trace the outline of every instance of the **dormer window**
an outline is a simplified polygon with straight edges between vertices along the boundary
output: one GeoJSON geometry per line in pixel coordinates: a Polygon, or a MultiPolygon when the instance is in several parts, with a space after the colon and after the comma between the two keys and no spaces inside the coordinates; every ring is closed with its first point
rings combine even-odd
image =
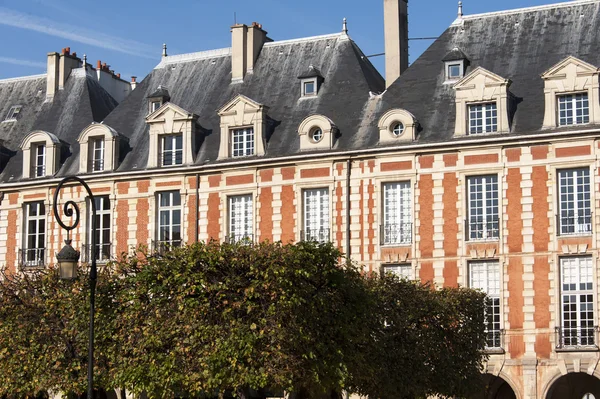
{"type": "Polygon", "coordinates": [[[81,131],[78,140],[80,147],[80,173],[95,173],[115,170],[118,166],[121,151],[129,140],[107,125],[100,123],[93,123],[81,131]]]}
{"type": "Polygon", "coordinates": [[[231,135],[232,136],[231,141],[232,148],[231,149],[231,153],[233,157],[241,157],[250,156],[254,155],[254,130],[251,126],[247,128],[237,129],[232,130],[231,135]]]}
{"type": "Polygon", "coordinates": [[[494,102],[487,103],[469,104],[468,107],[469,119],[468,134],[470,135],[477,134],[498,132],[497,104],[494,102]]]}
{"type": "Polygon", "coordinates": [[[379,133],[379,143],[383,144],[415,141],[418,128],[418,122],[413,114],[406,110],[402,109],[392,109],[384,114],[380,119],[378,123],[379,133]]]}
{"type": "Polygon", "coordinates": [[[266,144],[265,139],[267,133],[268,119],[267,115],[268,107],[242,95],[238,95],[222,107],[219,111],[221,132],[219,154],[219,159],[235,157],[261,156],[265,154],[265,148],[266,144]]]}
{"type": "Polygon", "coordinates": [[[557,95],[558,109],[558,125],[563,126],[583,124],[587,124],[590,120],[589,115],[589,109],[588,92],[578,93],[562,95],[557,95]]]}
{"type": "Polygon", "coordinates": [[[464,77],[466,68],[468,63],[467,57],[459,48],[455,47],[452,51],[445,56],[442,61],[444,62],[445,66],[445,77],[446,81],[456,81],[464,77]]]}
{"type": "Polygon", "coordinates": [[[151,94],[147,97],[148,101],[149,109],[149,115],[156,111],[164,104],[170,101],[170,96],[167,88],[163,86],[158,86],[158,88],[151,94]]]}
{"type": "Polygon", "coordinates": [[[36,178],[52,176],[57,172],[60,166],[61,148],[69,145],[59,140],[54,134],[43,131],[35,131],[26,136],[20,147],[23,152],[23,178],[36,178]]]}
{"type": "Polygon", "coordinates": [[[334,143],[338,129],[332,120],[323,115],[311,115],[303,120],[298,129],[298,133],[300,137],[300,148],[302,151],[307,150],[328,150],[333,148],[334,143]]]}
{"type": "Polygon", "coordinates": [[[15,105],[10,108],[3,122],[16,122],[21,111],[22,107],[21,105],[15,105]]]}
{"type": "Polygon", "coordinates": [[[163,135],[161,138],[161,143],[162,151],[161,149],[162,166],[168,166],[183,165],[183,134],[174,134],[172,135],[163,135]]]}
{"type": "Polygon", "coordinates": [[[308,69],[302,74],[298,77],[301,81],[301,98],[308,97],[312,97],[317,96],[324,79],[319,70],[312,65],[310,65],[308,69]]]}

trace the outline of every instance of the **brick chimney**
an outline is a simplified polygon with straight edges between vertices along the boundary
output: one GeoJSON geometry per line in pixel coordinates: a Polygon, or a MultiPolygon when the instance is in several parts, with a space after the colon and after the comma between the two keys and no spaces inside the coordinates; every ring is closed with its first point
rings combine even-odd
{"type": "Polygon", "coordinates": [[[264,44],[272,40],[267,37],[267,32],[262,29],[262,25],[255,22],[249,27],[244,24],[238,24],[231,27],[232,37],[232,82],[242,82],[247,73],[252,71],[264,44]]]}
{"type": "Polygon", "coordinates": [[[408,0],[384,0],[385,57],[386,89],[408,68],[408,0]]]}

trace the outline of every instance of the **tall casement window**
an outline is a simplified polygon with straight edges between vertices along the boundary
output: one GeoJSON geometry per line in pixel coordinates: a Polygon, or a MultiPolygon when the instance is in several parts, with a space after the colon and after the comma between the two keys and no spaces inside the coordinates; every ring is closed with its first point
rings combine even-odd
{"type": "Polygon", "coordinates": [[[469,286],[474,289],[480,289],[488,295],[485,313],[485,318],[487,337],[487,348],[502,348],[501,338],[502,334],[501,326],[500,299],[500,266],[498,261],[477,261],[469,263],[469,286]]]}
{"type": "Polygon", "coordinates": [[[44,143],[39,143],[32,146],[32,171],[30,175],[33,177],[41,177],[45,176],[46,172],[46,147],[44,143]]]}
{"type": "Polygon", "coordinates": [[[559,126],[563,126],[589,123],[589,109],[588,92],[580,93],[561,95],[557,95],[558,117],[559,126]]]}
{"type": "Polygon", "coordinates": [[[86,250],[86,254],[91,261],[93,255],[98,262],[105,262],[111,259],[111,225],[110,204],[110,200],[108,196],[100,196],[95,198],[96,215],[95,222],[95,229],[92,229],[92,216],[91,207],[90,205],[89,222],[90,233],[86,250]],[[91,248],[92,236],[93,233],[95,240],[95,247],[91,248]]]}
{"type": "Polygon", "coordinates": [[[233,157],[241,157],[254,155],[255,140],[254,131],[253,127],[247,127],[249,128],[235,129],[230,132],[232,137],[231,144],[231,152],[233,157]]]}
{"type": "Polygon", "coordinates": [[[497,175],[487,175],[485,176],[473,176],[467,178],[468,202],[467,240],[476,240],[499,239],[499,211],[498,188],[498,179],[497,175]]]}
{"type": "Polygon", "coordinates": [[[578,168],[574,169],[559,170],[558,174],[559,182],[559,213],[558,218],[560,235],[590,234],[592,230],[591,189],[589,168],[578,168]]]}
{"type": "Polygon", "coordinates": [[[181,246],[181,197],[179,191],[170,191],[158,193],[158,235],[157,240],[159,245],[157,249],[160,251],[167,249],[172,246],[181,246]]]}
{"type": "Polygon", "coordinates": [[[104,171],[104,162],[105,146],[104,137],[97,137],[90,140],[91,142],[90,150],[91,152],[91,157],[89,157],[91,160],[90,170],[93,172],[104,171]]]}
{"type": "Polygon", "coordinates": [[[497,132],[498,128],[497,105],[494,101],[493,103],[486,103],[472,104],[468,105],[468,134],[476,134],[497,132]]]}
{"type": "Polygon", "coordinates": [[[412,244],[412,215],[411,186],[410,182],[396,182],[394,183],[387,183],[383,185],[383,222],[382,229],[383,245],[412,244]]]}
{"type": "Polygon", "coordinates": [[[182,165],[183,161],[183,138],[182,134],[175,134],[173,135],[166,135],[162,136],[161,141],[161,148],[162,146],[161,155],[161,162],[162,166],[182,165]]]}
{"type": "Polygon", "coordinates": [[[22,267],[39,267],[44,266],[45,262],[46,242],[46,221],[45,206],[43,202],[34,202],[25,204],[24,211],[25,218],[24,222],[25,226],[24,248],[21,253],[22,267]]]}
{"type": "Polygon", "coordinates": [[[253,204],[252,195],[241,195],[239,196],[233,196],[229,197],[229,240],[232,242],[249,241],[253,241],[253,204]]]}
{"type": "Polygon", "coordinates": [[[591,347],[596,346],[594,322],[593,265],[593,260],[591,256],[584,257],[568,257],[560,259],[561,277],[561,285],[562,326],[560,330],[560,340],[558,344],[559,348],[564,347],[591,347]]]}
{"type": "Polygon", "coordinates": [[[307,241],[328,242],[330,239],[329,201],[329,190],[326,188],[318,189],[307,189],[303,191],[303,208],[304,222],[303,239],[307,241]]]}

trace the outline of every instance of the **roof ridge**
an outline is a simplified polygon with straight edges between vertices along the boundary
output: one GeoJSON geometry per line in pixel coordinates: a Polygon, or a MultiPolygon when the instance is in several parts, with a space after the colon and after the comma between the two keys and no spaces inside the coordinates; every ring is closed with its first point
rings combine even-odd
{"type": "Polygon", "coordinates": [[[18,77],[12,78],[0,79],[0,84],[4,83],[8,83],[21,81],[32,80],[43,78],[46,78],[47,74],[39,74],[37,75],[33,75],[18,77]]]}
{"type": "Polygon", "coordinates": [[[312,41],[331,39],[336,38],[347,37],[348,35],[343,32],[338,32],[340,33],[327,34],[300,38],[284,40],[269,42],[265,43],[263,47],[274,47],[274,46],[290,44],[297,43],[312,41]]]}
{"type": "Polygon", "coordinates": [[[563,2],[527,7],[505,10],[482,13],[462,16],[455,20],[452,25],[460,25],[462,21],[497,16],[515,14],[521,13],[538,11],[558,8],[562,8],[588,4],[599,4],[600,0],[572,0],[563,2]]]}
{"type": "Polygon", "coordinates": [[[215,58],[227,56],[231,54],[231,47],[225,48],[208,50],[197,52],[180,54],[163,57],[160,63],[153,69],[161,69],[170,64],[181,63],[205,59],[215,58]]]}

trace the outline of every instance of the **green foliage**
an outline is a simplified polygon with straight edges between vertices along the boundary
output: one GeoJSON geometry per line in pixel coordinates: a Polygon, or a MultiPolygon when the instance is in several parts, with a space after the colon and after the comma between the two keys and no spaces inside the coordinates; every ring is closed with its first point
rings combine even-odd
{"type": "MultiPolygon", "coordinates": [[[[429,286],[393,278],[363,277],[353,264],[340,265],[341,253],[331,245],[302,242],[294,245],[264,243],[255,245],[209,243],[174,249],[161,256],[139,252],[112,265],[99,276],[97,299],[95,376],[97,387],[108,389],[119,387],[158,398],[212,395],[228,391],[247,398],[250,391],[265,388],[298,392],[304,397],[315,398],[345,389],[375,398],[423,397],[429,394],[463,395],[474,380],[479,380],[485,336],[483,329],[484,295],[467,289],[434,290],[429,286]]],[[[89,294],[86,274],[74,282],[60,281],[54,270],[8,278],[0,285],[0,390],[0,395],[31,396],[42,389],[66,392],[84,392],[86,383],[89,294]]]]}

